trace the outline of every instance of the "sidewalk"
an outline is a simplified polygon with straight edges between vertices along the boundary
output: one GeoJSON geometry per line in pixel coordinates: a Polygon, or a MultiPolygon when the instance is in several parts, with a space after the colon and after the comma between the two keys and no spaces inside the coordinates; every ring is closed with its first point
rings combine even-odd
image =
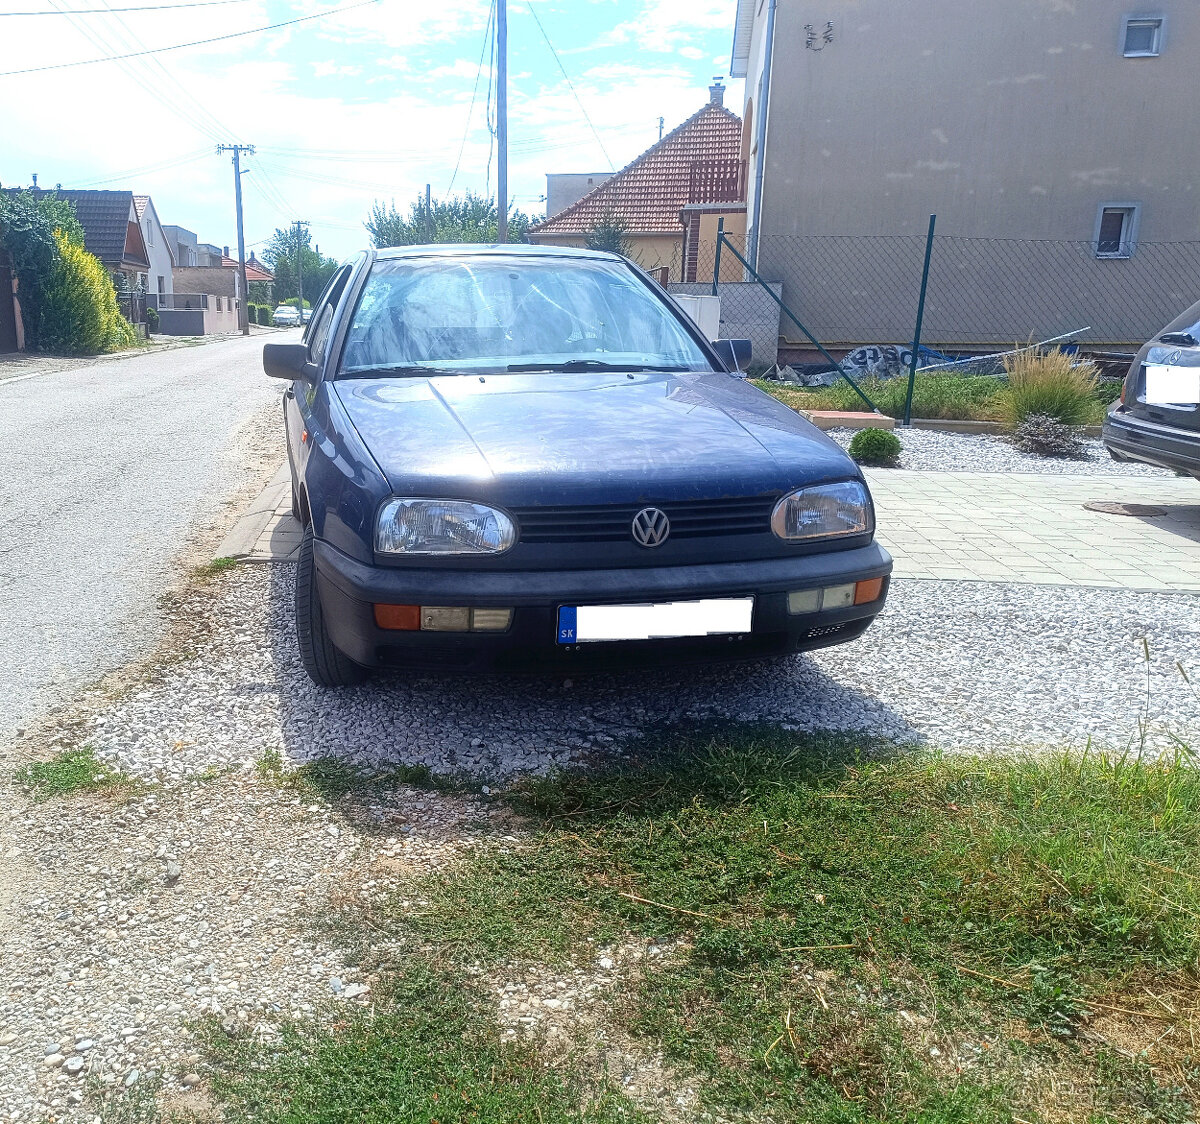
{"type": "MultiPolygon", "coordinates": [[[[1056,586],[1081,586],[1157,592],[1175,591],[1200,593],[1200,482],[1181,478],[920,472],[875,469],[865,471],[876,503],[879,541],[893,554],[897,578],[1000,582],[1056,586]],[[1082,507],[1091,500],[1136,503],[1166,509],[1165,516],[1139,518],[1098,513],[1082,507]]],[[[301,529],[290,513],[290,488],[285,464],[223,543],[218,555],[253,562],[295,562],[301,529]]]]}

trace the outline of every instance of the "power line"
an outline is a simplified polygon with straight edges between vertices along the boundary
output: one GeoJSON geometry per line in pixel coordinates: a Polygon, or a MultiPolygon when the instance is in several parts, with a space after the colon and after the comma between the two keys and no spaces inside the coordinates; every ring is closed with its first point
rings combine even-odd
{"type": "Polygon", "coordinates": [[[582,114],[608,163],[611,170],[615,167],[611,158],[608,153],[571,80],[557,52],[549,38],[532,4],[526,4],[541,34],[552,54],[582,114]]]}
{"type": "Polygon", "coordinates": [[[480,54],[472,95],[463,136],[455,166],[446,194],[450,194],[458,173],[468,137],[480,79],[482,73],[484,56],[487,52],[489,44],[492,40],[491,32],[496,10],[496,0],[492,0],[487,22],[484,31],[484,39],[480,54]]]}
{"type": "Polygon", "coordinates": [[[382,2],[382,0],[360,0],[355,3],[266,26],[188,42],[117,55],[0,72],[0,78],[62,69],[164,53],[261,33],[295,25],[382,2]]]}
{"type": "Polygon", "coordinates": [[[134,6],[114,8],[109,7],[50,10],[0,11],[0,17],[32,17],[58,15],[108,14],[118,12],[170,11],[180,9],[214,6],[248,2],[248,0],[187,0],[187,2],[163,5],[134,6]]]}

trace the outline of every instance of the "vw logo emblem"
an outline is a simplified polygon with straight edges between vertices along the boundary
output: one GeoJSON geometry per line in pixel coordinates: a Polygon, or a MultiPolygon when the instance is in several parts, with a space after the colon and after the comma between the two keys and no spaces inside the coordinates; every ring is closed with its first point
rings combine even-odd
{"type": "Polygon", "coordinates": [[[652,507],[647,507],[638,512],[632,522],[631,531],[634,541],[644,547],[656,547],[662,545],[667,539],[670,533],[670,524],[667,515],[659,509],[652,507]]]}

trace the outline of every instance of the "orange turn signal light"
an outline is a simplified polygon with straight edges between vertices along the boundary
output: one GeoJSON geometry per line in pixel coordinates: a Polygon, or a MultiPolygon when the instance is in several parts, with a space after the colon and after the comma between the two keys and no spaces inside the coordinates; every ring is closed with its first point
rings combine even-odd
{"type": "Polygon", "coordinates": [[[380,629],[393,630],[416,631],[421,629],[421,607],[416,605],[398,605],[376,604],[374,608],[375,623],[380,629]]]}
{"type": "Polygon", "coordinates": [[[870,603],[876,600],[881,596],[883,587],[883,577],[856,582],[854,604],[858,605],[870,603]]]}

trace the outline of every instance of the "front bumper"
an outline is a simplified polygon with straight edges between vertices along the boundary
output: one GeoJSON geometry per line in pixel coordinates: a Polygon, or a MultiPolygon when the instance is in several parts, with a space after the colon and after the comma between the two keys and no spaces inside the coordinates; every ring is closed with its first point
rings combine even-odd
{"type": "Polygon", "coordinates": [[[876,542],[862,548],[789,558],[690,566],[568,571],[477,571],[387,568],[365,565],[319,539],[315,544],[316,578],[326,625],[335,646],[364,666],[403,666],[434,670],[520,670],[621,667],[651,664],[752,658],[829,646],[859,637],[885,605],[892,564],[890,556],[876,542]],[[752,631],[741,636],[560,645],[555,642],[559,605],[637,603],[754,595],[752,631]],[[376,627],[373,607],[376,603],[514,608],[511,626],[504,633],[463,633],[383,630],[376,627]],[[874,579],[884,578],[881,595],[872,603],[802,615],[788,614],[787,595],[792,591],[874,579]]]}
{"type": "Polygon", "coordinates": [[[1115,460],[1146,463],[1200,477],[1200,431],[1169,426],[1133,415],[1118,404],[1108,411],[1102,430],[1103,443],[1115,460]]]}

